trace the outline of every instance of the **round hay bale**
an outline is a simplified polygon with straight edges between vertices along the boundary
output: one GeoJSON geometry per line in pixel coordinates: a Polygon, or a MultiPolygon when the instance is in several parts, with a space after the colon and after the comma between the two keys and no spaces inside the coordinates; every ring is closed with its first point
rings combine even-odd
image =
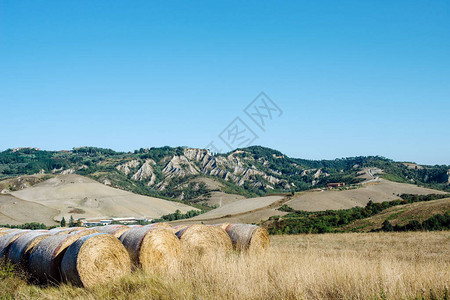
{"type": "Polygon", "coordinates": [[[30,231],[19,237],[11,244],[8,254],[8,260],[13,264],[21,265],[24,269],[28,267],[29,258],[31,253],[34,248],[39,242],[45,238],[50,236],[48,233],[39,231],[30,231]]]}
{"type": "Polygon", "coordinates": [[[227,226],[226,230],[232,242],[233,246],[236,250],[247,251],[251,253],[258,253],[263,251],[269,248],[270,244],[269,234],[266,229],[255,225],[243,224],[231,224],[227,226]]]}
{"type": "Polygon", "coordinates": [[[26,230],[16,230],[18,231],[13,231],[4,235],[0,237],[0,259],[8,259],[8,255],[9,249],[11,245],[16,239],[30,231],[26,230]]]}
{"type": "Polygon", "coordinates": [[[176,232],[176,236],[180,239],[182,243],[187,249],[195,252],[201,255],[208,255],[217,253],[221,255],[225,254],[232,249],[232,244],[230,239],[226,232],[222,228],[215,226],[210,226],[199,224],[195,224],[197,225],[188,226],[176,232]]]}
{"type": "Polygon", "coordinates": [[[60,267],[63,256],[68,247],[78,239],[81,237],[77,234],[62,234],[60,235],[52,235],[42,240],[36,245],[31,253],[28,266],[31,274],[42,283],[51,282],[58,282],[61,278],[60,267]]]}
{"type": "Polygon", "coordinates": [[[119,240],[112,235],[104,233],[94,233],[80,238],[67,248],[61,263],[61,268],[63,279],[75,285],[86,287],[91,287],[97,284],[105,283],[131,273],[131,265],[130,258],[126,250],[119,240]]]}
{"type": "Polygon", "coordinates": [[[131,229],[130,227],[123,225],[105,225],[107,226],[102,226],[94,227],[92,228],[100,232],[110,234],[116,237],[116,238],[120,238],[121,235],[125,232],[131,229]]]}
{"type": "Polygon", "coordinates": [[[155,270],[160,267],[165,268],[178,261],[178,259],[181,254],[181,243],[171,230],[163,228],[150,228],[143,227],[132,229],[124,233],[120,238],[120,240],[128,252],[134,267],[140,267],[145,271],[155,270]]]}

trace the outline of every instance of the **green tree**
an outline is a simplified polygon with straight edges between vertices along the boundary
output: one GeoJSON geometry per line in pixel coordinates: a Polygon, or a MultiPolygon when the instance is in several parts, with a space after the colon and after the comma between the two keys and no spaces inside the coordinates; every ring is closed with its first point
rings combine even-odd
{"type": "Polygon", "coordinates": [[[65,227],[66,225],[66,221],[64,217],[61,219],[60,225],[61,227],[65,227]]]}
{"type": "Polygon", "coordinates": [[[73,216],[71,215],[69,222],[69,227],[75,227],[75,222],[73,216]]]}
{"type": "Polygon", "coordinates": [[[406,231],[416,231],[423,230],[422,225],[418,220],[411,220],[405,227],[406,231]]]}
{"type": "Polygon", "coordinates": [[[385,220],[382,225],[382,230],[388,232],[390,232],[394,230],[394,228],[391,223],[387,220],[385,220]]]}

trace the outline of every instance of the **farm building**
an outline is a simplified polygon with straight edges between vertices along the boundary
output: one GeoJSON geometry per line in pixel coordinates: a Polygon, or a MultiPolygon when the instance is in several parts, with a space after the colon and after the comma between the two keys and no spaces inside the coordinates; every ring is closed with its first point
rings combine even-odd
{"type": "Polygon", "coordinates": [[[344,187],[345,185],[345,183],[328,183],[327,186],[330,190],[331,189],[338,187],[344,187]]]}
{"type": "Polygon", "coordinates": [[[86,227],[95,226],[99,226],[115,224],[134,224],[140,222],[149,222],[153,219],[140,218],[130,217],[121,217],[121,218],[99,219],[93,219],[87,220],[83,218],[79,219],[78,220],[79,225],[82,226],[86,227]]]}

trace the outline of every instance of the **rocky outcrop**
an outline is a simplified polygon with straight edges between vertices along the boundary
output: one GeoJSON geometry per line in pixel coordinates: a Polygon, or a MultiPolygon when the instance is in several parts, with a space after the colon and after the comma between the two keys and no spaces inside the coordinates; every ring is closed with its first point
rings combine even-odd
{"type": "Polygon", "coordinates": [[[130,169],[138,167],[140,163],[139,162],[138,160],[132,160],[125,163],[121,164],[115,167],[119,172],[123,172],[126,176],[127,175],[132,171],[130,169]]]}
{"type": "Polygon", "coordinates": [[[67,169],[61,172],[60,174],[63,175],[67,175],[72,174],[76,171],[74,169],[70,168],[71,169],[67,169]]]}
{"type": "MultiPolygon", "coordinates": [[[[258,185],[264,184],[254,179],[259,176],[272,185],[283,183],[288,184],[287,180],[282,180],[257,169],[253,164],[256,161],[251,157],[245,157],[243,158],[238,155],[244,154],[244,151],[236,151],[230,154],[226,157],[222,156],[212,156],[209,150],[199,149],[185,149],[184,154],[185,157],[199,164],[201,169],[200,171],[204,174],[219,177],[225,180],[230,180],[241,186],[247,181],[252,182],[258,185]],[[251,167],[246,167],[247,165],[251,165],[251,167]]],[[[269,168],[270,162],[264,159],[258,161],[269,168]]],[[[280,177],[281,173],[272,172],[280,177]]],[[[266,184],[266,187],[274,189],[273,187],[266,184]]]]}
{"type": "Polygon", "coordinates": [[[166,181],[163,181],[159,182],[158,185],[157,183],[155,187],[158,191],[162,191],[165,190],[168,184],[168,182],[166,181]]]}
{"type": "Polygon", "coordinates": [[[203,149],[198,149],[186,148],[188,149],[184,149],[184,155],[187,159],[196,161],[200,162],[201,161],[206,157],[211,157],[211,154],[209,150],[203,149]]]}
{"type": "Polygon", "coordinates": [[[330,175],[331,174],[329,174],[325,172],[321,169],[318,169],[314,175],[314,178],[317,179],[321,177],[321,176],[325,176],[326,177],[330,175]]]}
{"type": "Polygon", "coordinates": [[[156,176],[154,172],[154,170],[152,166],[156,164],[153,160],[149,159],[147,159],[142,165],[137,172],[133,175],[131,179],[136,181],[140,181],[144,180],[149,179],[149,181],[146,185],[150,186],[154,184],[156,180],[156,176]]]}
{"type": "Polygon", "coordinates": [[[51,171],[53,172],[51,173],[57,173],[62,171],[63,170],[62,166],[61,168],[57,168],[59,169],[55,168],[51,171]]]}
{"type": "Polygon", "coordinates": [[[163,169],[162,172],[165,176],[170,178],[175,176],[180,177],[184,177],[187,175],[196,175],[200,173],[200,170],[191,162],[190,162],[186,156],[182,155],[183,156],[174,156],[166,165],[163,169]]]}
{"type": "MultiPolygon", "coordinates": [[[[150,159],[146,160],[133,175],[131,179],[137,181],[149,180],[147,186],[153,186],[158,190],[164,190],[168,185],[171,179],[177,177],[195,176],[203,174],[221,178],[227,181],[231,181],[240,186],[248,182],[251,186],[272,189],[276,187],[282,187],[286,189],[291,189],[294,185],[287,180],[280,178],[284,174],[274,168],[269,160],[263,157],[256,160],[247,152],[240,150],[235,151],[226,156],[222,155],[213,155],[210,151],[206,149],[186,148],[181,155],[167,156],[159,161],[164,166],[162,170],[163,179],[156,184],[156,177],[154,169],[156,162],[150,159]],[[261,165],[267,169],[263,170],[256,167],[256,165],[261,165]]],[[[116,166],[117,170],[127,175],[140,164],[139,160],[132,160],[116,166]]],[[[321,169],[302,170],[301,176],[305,176],[312,173],[314,178],[313,185],[317,183],[320,177],[329,175],[321,169]]],[[[281,159],[285,156],[279,156],[274,155],[274,159],[281,159]]],[[[294,167],[299,168],[299,173],[301,170],[298,165],[293,164],[294,167]]]]}

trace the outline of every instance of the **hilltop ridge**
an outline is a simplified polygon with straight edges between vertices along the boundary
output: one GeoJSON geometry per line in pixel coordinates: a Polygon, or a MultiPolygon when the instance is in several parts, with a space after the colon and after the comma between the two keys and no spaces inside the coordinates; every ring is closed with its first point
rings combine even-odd
{"type": "MultiPolygon", "coordinates": [[[[423,166],[411,163],[396,162],[380,156],[354,157],[331,160],[311,160],[291,158],[276,150],[259,146],[237,149],[225,154],[214,154],[206,149],[179,147],[174,148],[166,147],[141,149],[126,153],[103,148],[83,147],[60,151],[46,151],[35,148],[21,148],[0,152],[0,179],[35,174],[54,176],[58,175],[77,174],[89,177],[105,185],[145,195],[207,204],[212,195],[226,197],[226,194],[237,194],[247,197],[255,197],[275,193],[286,193],[303,191],[313,188],[324,188],[328,183],[341,182],[347,186],[357,184],[364,181],[365,168],[371,167],[380,169],[384,172],[380,176],[393,181],[415,184],[431,188],[450,191],[450,166],[423,166]],[[215,182],[212,189],[207,183],[215,182]]],[[[217,203],[214,199],[209,203],[217,203]]]]}

